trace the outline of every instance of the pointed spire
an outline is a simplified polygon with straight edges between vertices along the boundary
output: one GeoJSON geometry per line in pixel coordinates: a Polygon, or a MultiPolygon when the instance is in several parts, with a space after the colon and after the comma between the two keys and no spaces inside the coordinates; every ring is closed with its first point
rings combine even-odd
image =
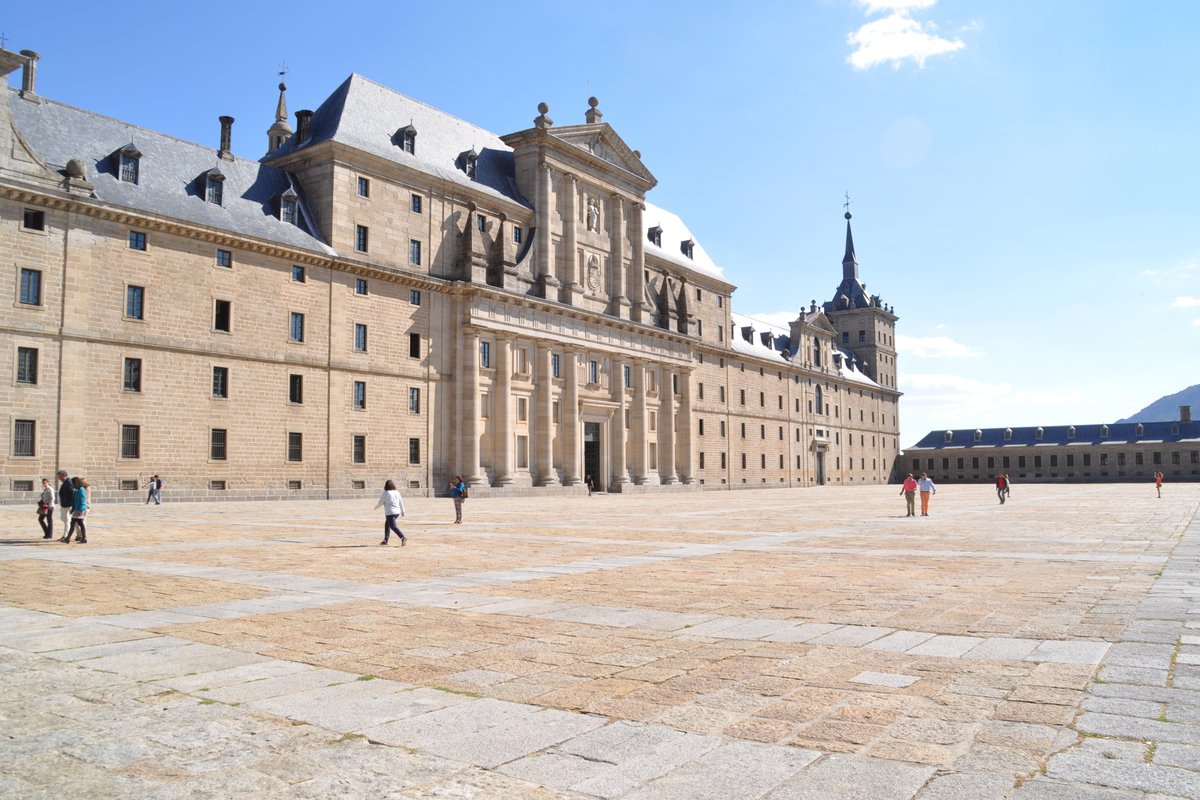
{"type": "Polygon", "coordinates": [[[843,266],[843,280],[858,279],[858,263],[856,258],[850,222],[852,215],[848,210],[844,215],[847,222],[846,235],[846,244],[845,253],[842,264],[843,266]]]}
{"type": "Polygon", "coordinates": [[[278,86],[279,92],[279,97],[275,114],[275,121],[268,130],[268,155],[278,149],[291,137],[293,131],[287,121],[286,91],[287,87],[286,83],[280,82],[278,86]]]}

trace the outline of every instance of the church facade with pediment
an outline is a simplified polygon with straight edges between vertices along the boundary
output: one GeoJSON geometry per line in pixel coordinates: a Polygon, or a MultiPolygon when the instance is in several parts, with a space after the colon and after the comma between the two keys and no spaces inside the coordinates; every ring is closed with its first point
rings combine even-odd
{"type": "Polygon", "coordinates": [[[659,180],[589,98],[581,124],[555,124],[543,103],[529,128],[499,136],[354,74],[316,108],[289,115],[282,83],[261,156],[234,156],[233,118],[219,118],[219,147],[194,144],[54,102],[37,93],[35,53],[0,51],[0,67],[23,76],[0,107],[0,208],[15,293],[3,335],[14,365],[1,498],[23,499],[33,480],[61,468],[88,477],[100,498],[132,498],[147,473],[161,473],[177,497],[343,497],[371,493],[390,477],[410,493],[440,494],[457,474],[478,493],[637,492],[886,482],[896,466],[898,424],[893,310],[861,284],[847,213],[843,280],[828,303],[796,299],[797,317],[783,329],[734,312],[734,285],[679,216],[647,200],[659,180]]]}

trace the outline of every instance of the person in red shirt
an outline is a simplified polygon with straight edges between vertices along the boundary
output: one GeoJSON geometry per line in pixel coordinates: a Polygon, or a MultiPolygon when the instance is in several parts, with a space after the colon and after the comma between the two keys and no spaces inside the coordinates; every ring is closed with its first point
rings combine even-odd
{"type": "Polygon", "coordinates": [[[905,496],[907,511],[906,516],[915,516],[915,495],[917,488],[917,483],[912,473],[908,473],[903,485],[900,493],[905,496]]]}
{"type": "Polygon", "coordinates": [[[995,484],[1000,504],[1004,504],[1005,503],[1008,486],[1008,482],[1006,477],[1003,473],[999,473],[995,484]]]}
{"type": "Polygon", "coordinates": [[[1157,494],[1158,498],[1161,498],[1162,494],[1161,494],[1164,477],[1162,471],[1156,471],[1154,477],[1157,494]]]}

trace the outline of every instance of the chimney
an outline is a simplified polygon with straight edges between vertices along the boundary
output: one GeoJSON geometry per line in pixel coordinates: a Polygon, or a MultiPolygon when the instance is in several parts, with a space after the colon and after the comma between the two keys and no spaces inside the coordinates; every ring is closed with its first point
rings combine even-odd
{"type": "Polygon", "coordinates": [[[40,54],[31,50],[21,50],[20,55],[25,56],[26,60],[23,67],[21,97],[32,96],[36,97],[36,72],[37,62],[40,58],[40,54]]]}
{"type": "Polygon", "coordinates": [[[1179,407],[1180,423],[1191,423],[1191,405],[1182,405],[1179,407]]]}
{"type": "Polygon", "coordinates": [[[310,128],[313,111],[309,110],[300,110],[296,112],[297,126],[296,136],[298,145],[304,144],[310,137],[310,128]]]}
{"type": "Polygon", "coordinates": [[[221,126],[220,139],[220,144],[218,156],[223,159],[232,160],[233,156],[231,152],[231,131],[232,125],[235,121],[233,117],[224,115],[219,117],[219,121],[221,126]]]}

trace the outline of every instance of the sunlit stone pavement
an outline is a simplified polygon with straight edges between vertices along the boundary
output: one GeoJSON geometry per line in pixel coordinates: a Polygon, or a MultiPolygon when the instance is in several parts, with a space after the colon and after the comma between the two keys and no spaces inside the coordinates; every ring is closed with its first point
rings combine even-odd
{"type": "Polygon", "coordinates": [[[988,486],[941,486],[929,517],[906,518],[897,486],[591,497],[470,499],[459,527],[449,499],[409,499],[408,546],[380,546],[382,518],[371,501],[110,505],[92,511],[87,545],[42,540],[33,506],[0,509],[0,797],[25,798],[648,798],[1142,800],[1200,796],[1200,485],[1168,484],[1161,500],[1145,485],[1060,487],[1017,485],[1003,507],[988,486]]]}

